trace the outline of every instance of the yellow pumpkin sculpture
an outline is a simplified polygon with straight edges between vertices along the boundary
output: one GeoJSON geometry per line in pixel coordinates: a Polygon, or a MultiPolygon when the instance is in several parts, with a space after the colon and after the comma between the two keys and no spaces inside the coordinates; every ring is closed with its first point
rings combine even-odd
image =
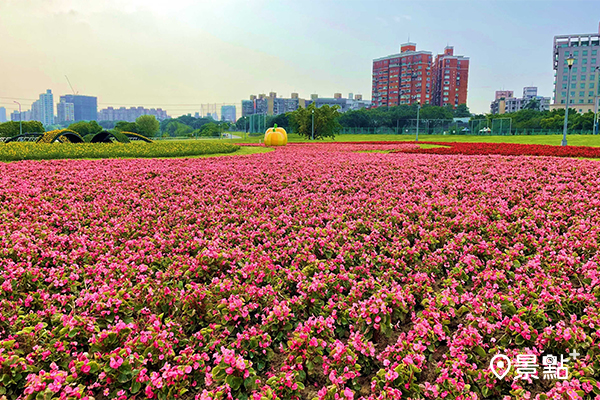
{"type": "Polygon", "coordinates": [[[273,128],[267,129],[264,140],[264,144],[267,146],[282,146],[286,145],[288,140],[286,131],[282,128],[278,127],[276,123],[273,128]]]}

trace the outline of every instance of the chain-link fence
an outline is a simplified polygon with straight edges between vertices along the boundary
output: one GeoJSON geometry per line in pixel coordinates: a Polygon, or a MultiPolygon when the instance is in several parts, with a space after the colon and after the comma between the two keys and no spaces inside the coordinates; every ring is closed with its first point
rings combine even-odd
{"type": "MultiPolygon", "coordinates": [[[[418,129],[419,135],[464,135],[487,136],[530,135],[557,135],[563,133],[562,129],[520,129],[514,128],[512,118],[498,118],[490,120],[485,119],[468,121],[461,121],[434,119],[419,119],[418,124],[418,129]]],[[[399,135],[416,135],[417,131],[417,119],[399,121],[396,127],[358,128],[343,127],[340,134],[376,134],[399,135]]],[[[593,129],[585,130],[575,130],[569,129],[568,134],[590,135],[594,134],[593,129]]]]}

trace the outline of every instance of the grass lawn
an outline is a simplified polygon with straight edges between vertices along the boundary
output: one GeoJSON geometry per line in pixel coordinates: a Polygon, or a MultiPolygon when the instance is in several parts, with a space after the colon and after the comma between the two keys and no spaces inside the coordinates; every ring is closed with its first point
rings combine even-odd
{"type": "Polygon", "coordinates": [[[246,146],[241,146],[240,149],[232,153],[222,153],[208,154],[190,157],[186,158],[207,158],[211,157],[232,156],[250,155],[252,154],[265,153],[275,150],[271,147],[246,146]]]}
{"type": "MultiPolygon", "coordinates": [[[[562,135],[543,135],[521,136],[474,136],[452,135],[420,135],[420,141],[446,142],[477,142],[500,143],[535,144],[561,145],[562,135]]],[[[414,141],[414,136],[404,135],[355,135],[348,134],[336,136],[335,140],[323,140],[323,142],[343,142],[366,141],[414,141]]],[[[600,135],[571,135],[567,137],[568,145],[577,146],[589,146],[600,147],[600,135]]],[[[224,139],[220,142],[233,143],[258,143],[263,140],[263,136],[255,137],[248,136],[246,139],[224,139]]],[[[296,134],[288,134],[288,139],[289,143],[302,142],[308,141],[296,134]]],[[[238,135],[243,136],[243,133],[237,133],[238,135]]]]}

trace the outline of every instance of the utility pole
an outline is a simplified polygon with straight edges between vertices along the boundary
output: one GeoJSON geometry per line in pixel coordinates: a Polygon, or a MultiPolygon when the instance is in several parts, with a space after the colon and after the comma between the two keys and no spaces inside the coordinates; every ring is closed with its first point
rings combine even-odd
{"type": "Polygon", "coordinates": [[[23,134],[22,129],[22,119],[21,104],[19,102],[15,101],[13,102],[19,105],[19,113],[20,131],[20,135],[22,135],[23,134]]]}
{"type": "Polygon", "coordinates": [[[312,129],[311,140],[314,140],[314,109],[310,110],[312,111],[312,129]]]}

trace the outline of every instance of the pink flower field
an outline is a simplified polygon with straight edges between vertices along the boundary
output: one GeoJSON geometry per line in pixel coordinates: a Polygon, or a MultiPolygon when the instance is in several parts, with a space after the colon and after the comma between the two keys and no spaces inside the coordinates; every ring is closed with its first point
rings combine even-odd
{"type": "Polygon", "coordinates": [[[25,161],[0,165],[0,398],[12,399],[306,399],[580,399],[600,399],[600,252],[600,162],[565,158],[487,155],[385,154],[358,151],[413,149],[414,144],[295,144],[265,154],[207,159],[59,161],[25,161]],[[538,376],[524,378],[515,367],[501,380],[490,369],[490,360],[499,353],[510,358],[534,354],[539,365],[538,376]],[[565,357],[569,379],[542,378],[542,358],[549,354],[565,357]]]}

